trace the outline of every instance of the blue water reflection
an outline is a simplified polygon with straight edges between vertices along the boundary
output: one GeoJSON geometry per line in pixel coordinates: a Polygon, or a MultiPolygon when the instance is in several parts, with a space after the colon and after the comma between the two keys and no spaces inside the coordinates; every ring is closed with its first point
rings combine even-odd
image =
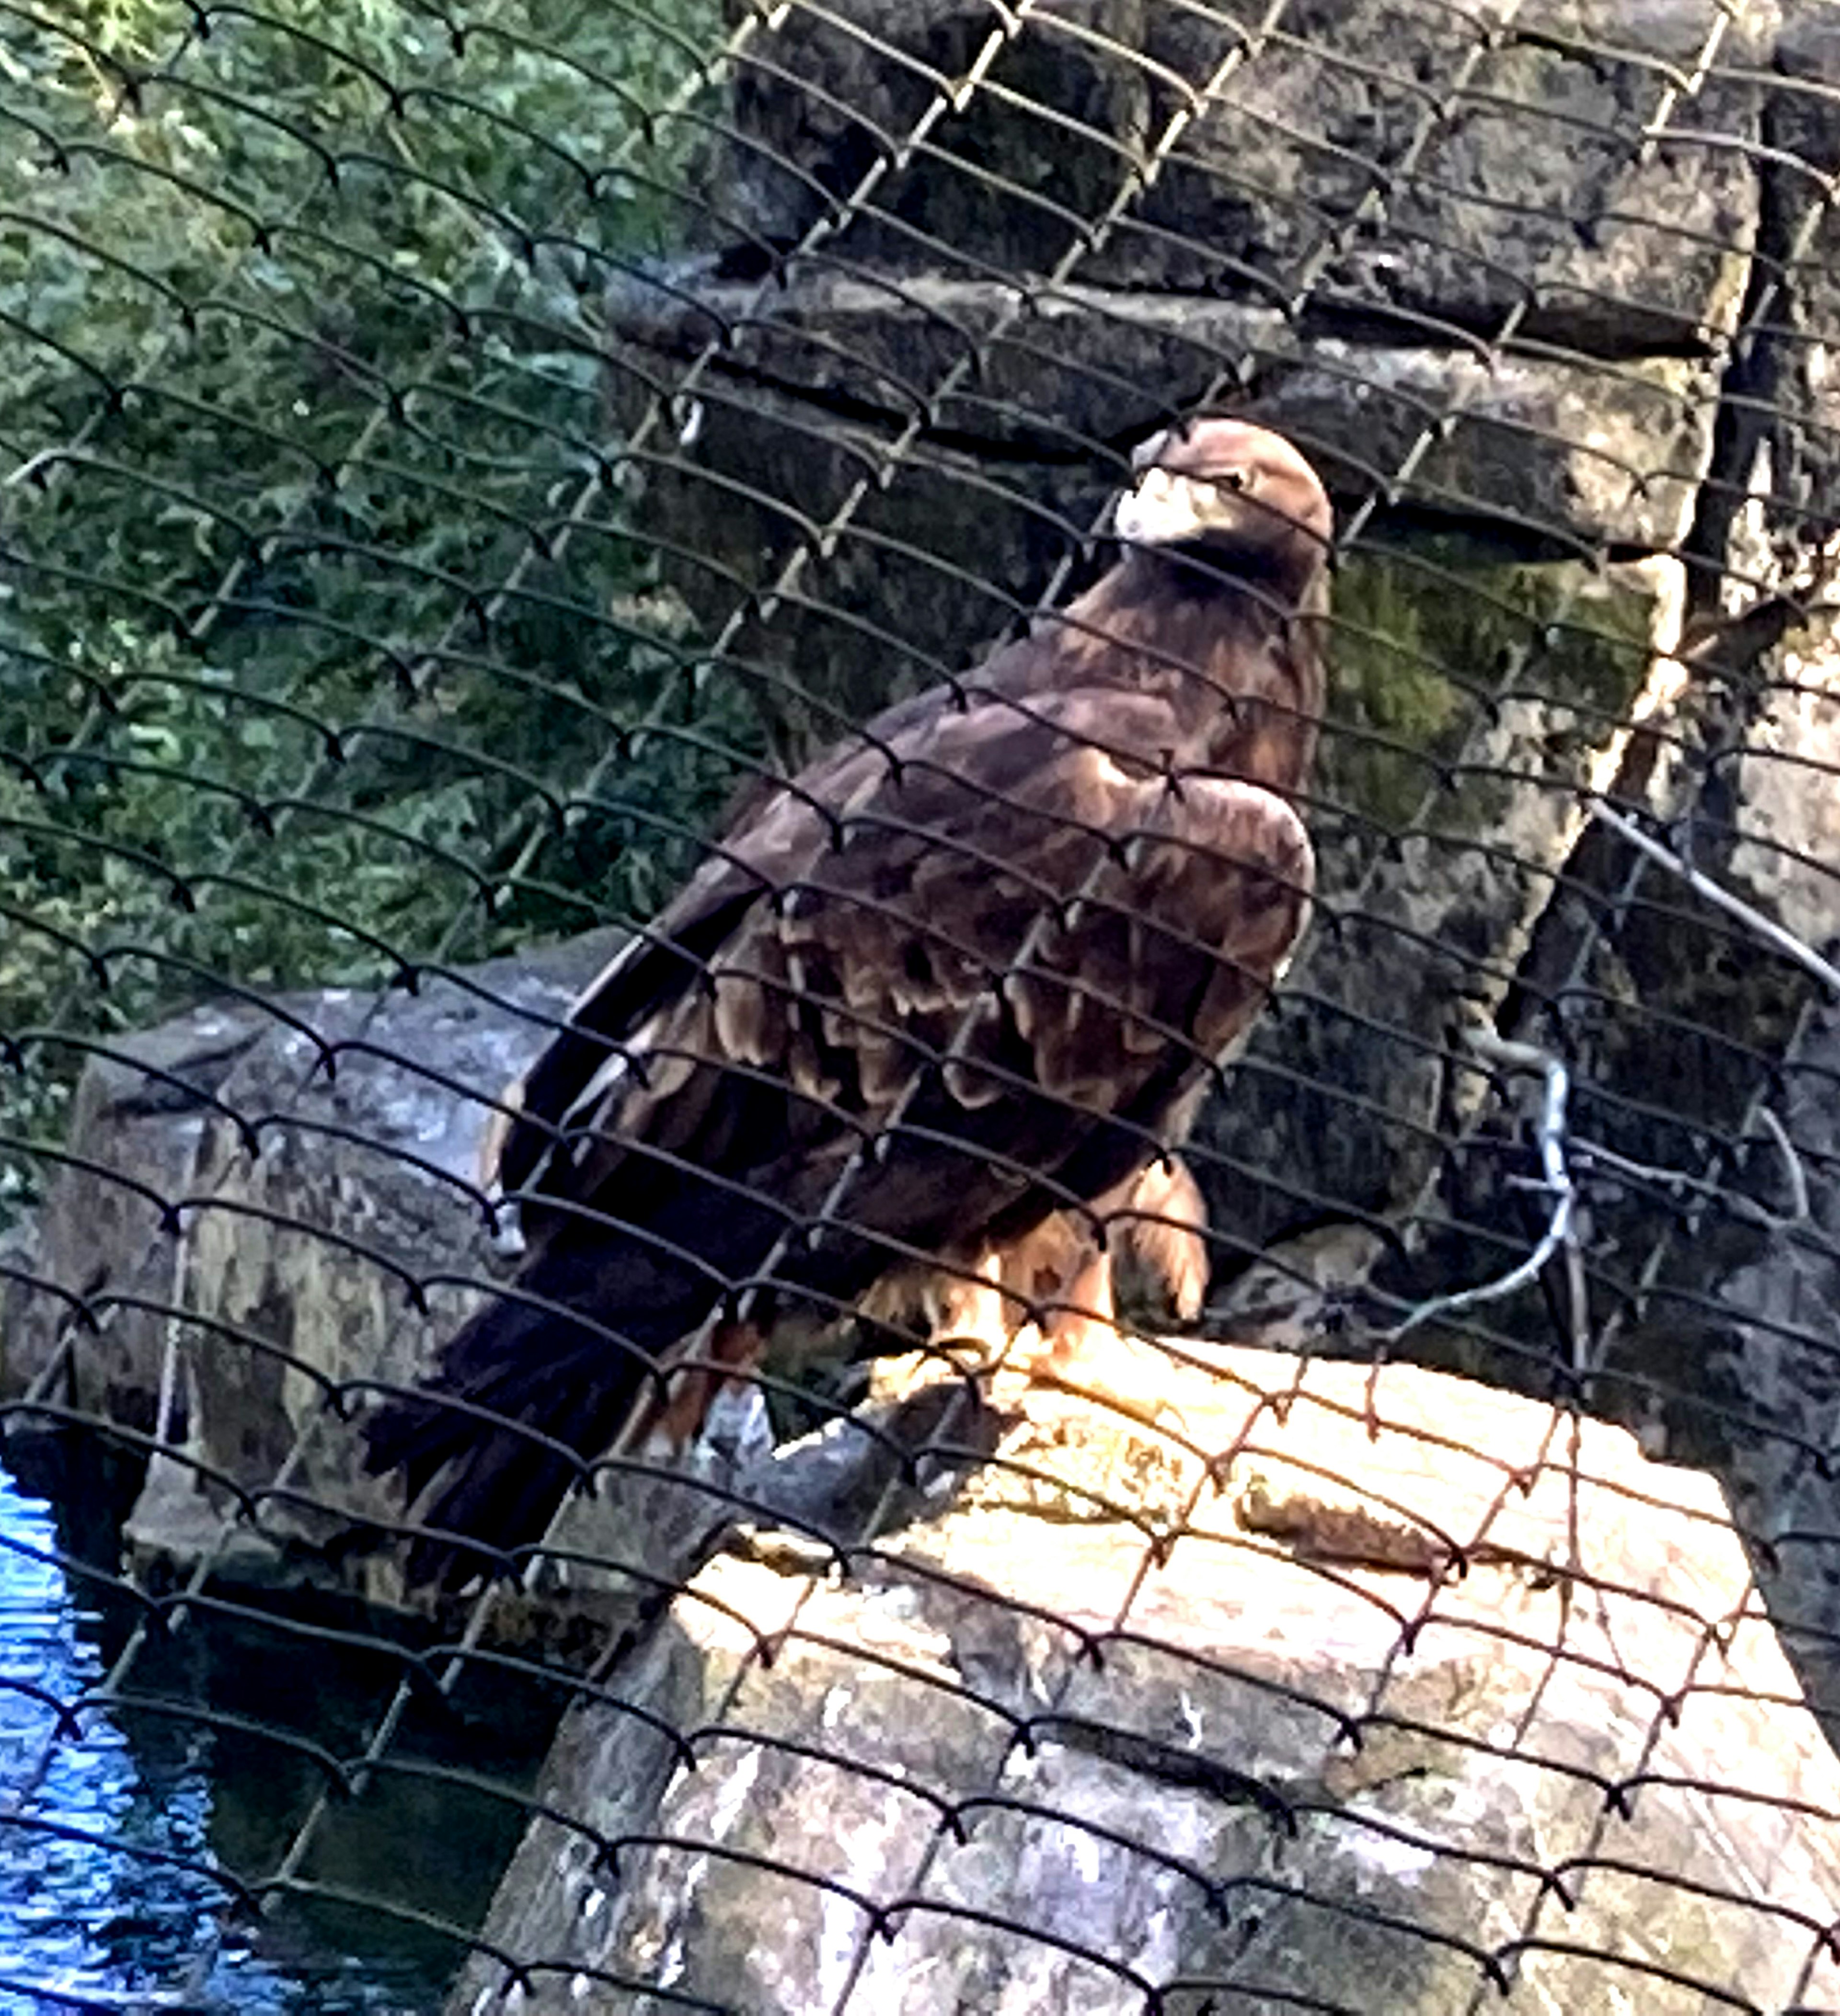
{"type": "Polygon", "coordinates": [[[93,1711],[60,1741],[56,1701],[71,1701],[103,1677],[102,1618],[56,1565],[57,1533],[52,1507],[25,1495],[0,1471],[0,2016],[45,2016],[59,2009],[218,2011],[304,2016],[416,2016],[438,2005],[437,1985],[413,1964],[317,1949],[294,1929],[225,1925],[220,1915],[232,1899],[213,1838],[218,1737],[209,1726],[176,1717],[137,1747],[117,1716],[93,1711]]]}

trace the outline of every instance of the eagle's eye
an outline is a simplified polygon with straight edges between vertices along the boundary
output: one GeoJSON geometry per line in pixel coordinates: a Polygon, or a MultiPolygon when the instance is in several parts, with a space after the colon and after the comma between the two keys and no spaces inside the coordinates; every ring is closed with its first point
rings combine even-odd
{"type": "Polygon", "coordinates": [[[1222,472],[1216,480],[1220,487],[1233,492],[1240,492],[1251,488],[1251,473],[1249,470],[1240,467],[1232,467],[1222,472]]]}

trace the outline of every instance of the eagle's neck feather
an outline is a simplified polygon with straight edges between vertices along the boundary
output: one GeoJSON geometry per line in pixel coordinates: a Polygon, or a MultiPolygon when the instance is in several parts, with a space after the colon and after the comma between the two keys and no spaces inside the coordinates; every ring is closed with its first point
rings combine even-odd
{"type": "Polygon", "coordinates": [[[1311,765],[1323,700],[1321,632],[1327,605],[1327,581],[1319,564],[1301,580],[1280,583],[1244,570],[1230,575],[1226,555],[1213,572],[1140,548],[1068,607],[1059,650],[1060,675],[1164,696],[1182,726],[1188,761],[1294,790],[1303,782],[1311,765]]]}

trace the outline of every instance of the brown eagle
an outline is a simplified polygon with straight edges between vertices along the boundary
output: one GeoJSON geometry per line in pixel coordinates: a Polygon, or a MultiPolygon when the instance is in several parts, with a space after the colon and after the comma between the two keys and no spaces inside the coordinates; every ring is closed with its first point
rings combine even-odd
{"type": "MultiPolygon", "coordinates": [[[[1307,783],[1320,718],[1331,508],[1314,470],[1287,440],[1247,423],[1208,418],[1147,441],[1114,515],[1123,556],[1092,589],[969,674],[894,706],[746,808],[672,904],[609,964],[514,1093],[497,1150],[497,1183],[520,1221],[524,1260],[514,1281],[453,1336],[425,1390],[390,1401],[369,1424],[369,1467],[402,1471],[412,1502],[438,1478],[409,1572],[457,1582],[541,1539],[572,1483],[623,1434],[664,1410],[674,1363],[679,1401],[744,1358],[776,1309],[844,1313],[905,1269],[1011,1281],[1056,1219],[1100,1220],[1168,1162],[1219,1060],[1242,1040],[1285,964],[1307,915],[1314,862],[1294,798],[1307,783]]],[[[1103,1230],[1051,1281],[1068,1305],[1109,1290],[1103,1230]]],[[[1180,1232],[1154,1203],[1131,1208],[1180,1232]]]]}

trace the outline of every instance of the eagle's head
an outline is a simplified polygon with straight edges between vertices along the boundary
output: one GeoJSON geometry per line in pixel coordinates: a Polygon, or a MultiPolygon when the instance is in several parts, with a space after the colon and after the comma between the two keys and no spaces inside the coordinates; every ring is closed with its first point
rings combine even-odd
{"type": "Polygon", "coordinates": [[[1136,479],[1117,501],[1114,524],[1118,535],[1131,545],[1153,549],[1175,548],[1225,567],[1251,566],[1304,584],[1314,578],[1326,560],[1333,531],[1333,511],[1323,484],[1307,459],[1284,437],[1248,423],[1213,417],[1158,432],[1140,446],[1132,458],[1136,479]]]}

